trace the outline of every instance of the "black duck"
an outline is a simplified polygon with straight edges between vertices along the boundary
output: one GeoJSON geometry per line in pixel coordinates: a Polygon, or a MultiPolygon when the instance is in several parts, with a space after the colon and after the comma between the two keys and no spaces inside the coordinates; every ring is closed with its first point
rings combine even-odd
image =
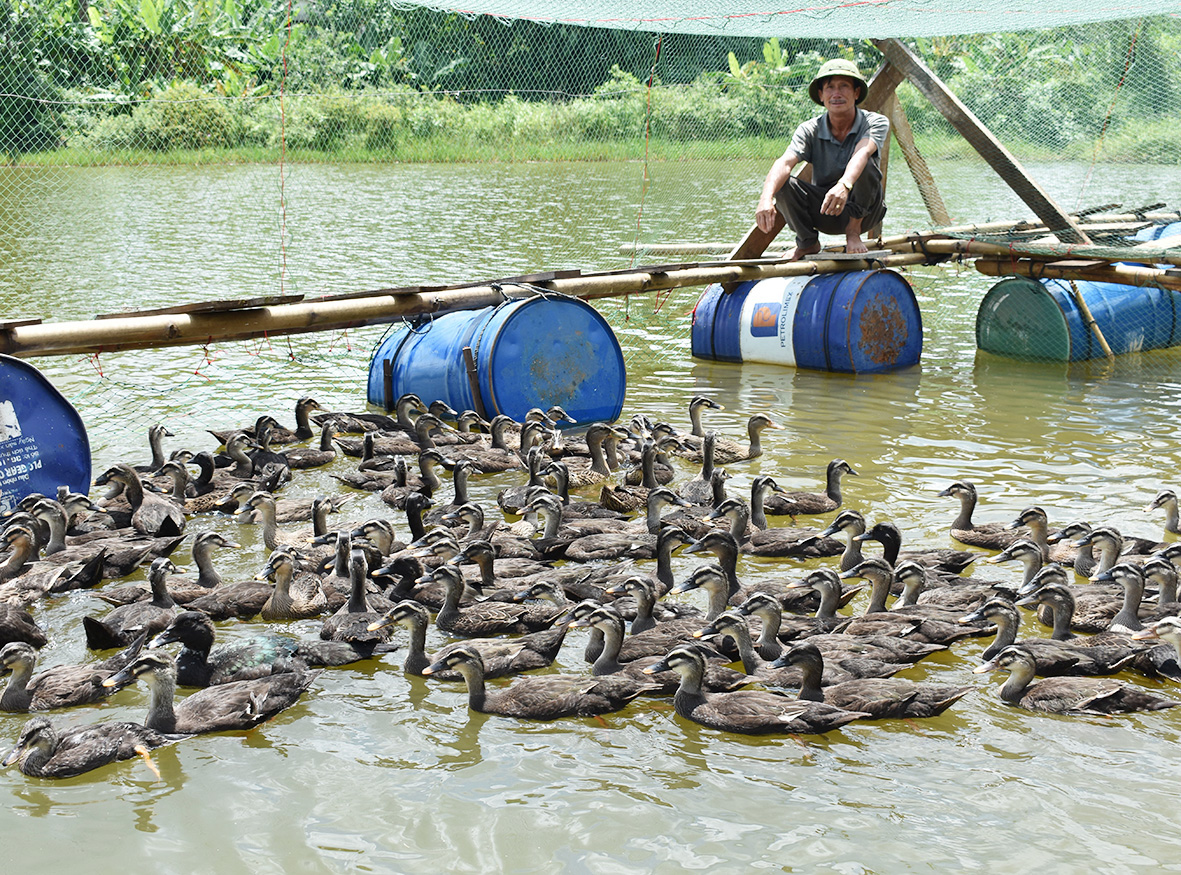
{"type": "Polygon", "coordinates": [[[960,479],[938,493],[939,497],[955,496],[960,501],[960,512],[950,525],[950,533],[953,538],[961,543],[986,549],[1002,550],[1019,537],[1018,533],[1010,528],[1007,523],[995,522],[976,524],[972,519],[978,500],[977,491],[973,483],[960,479]]]}
{"type": "Polygon", "coordinates": [[[163,630],[171,621],[177,612],[177,605],[168,592],[166,582],[168,574],[177,570],[168,558],[158,558],[151,563],[148,574],[152,597],[150,601],[142,601],[116,607],[103,617],[84,616],[82,620],[88,647],[92,649],[106,649],[126,646],[145,632],[149,637],[163,630]]]}
{"type": "Polygon", "coordinates": [[[1094,714],[1098,715],[1147,710],[1159,710],[1176,706],[1181,703],[1149,694],[1109,678],[1054,677],[1035,681],[1036,660],[1030,652],[1019,645],[1011,645],[988,662],[974,669],[978,674],[1000,670],[1009,672],[1009,677],[1001,689],[1000,698],[1008,704],[1034,711],[1053,713],[1094,714]]]}
{"type": "Polygon", "coordinates": [[[454,670],[462,675],[467,685],[469,707],[474,711],[524,719],[551,720],[566,717],[588,717],[620,710],[636,697],[650,690],[653,686],[622,675],[595,677],[561,674],[544,675],[519,678],[508,687],[490,691],[486,690],[484,665],[479,650],[461,645],[422,671],[429,676],[444,670],[454,670]]]}
{"type": "Polygon", "coordinates": [[[283,672],[252,680],[237,681],[200,689],[175,704],[176,668],[173,659],[166,653],[157,650],[142,653],[121,671],[103,682],[112,687],[142,679],[149,687],[148,715],[143,724],[159,732],[191,734],[251,729],[294,704],[320,674],[320,670],[283,672]]]}
{"type": "MultiPolygon", "coordinates": [[[[485,677],[494,678],[546,667],[553,663],[566,636],[567,624],[560,623],[551,628],[512,638],[474,638],[447,645],[432,655],[426,653],[425,647],[429,616],[426,607],[414,601],[406,600],[395,605],[371,625],[375,630],[395,625],[406,626],[410,632],[410,641],[403,669],[410,674],[421,675],[428,666],[441,660],[457,647],[466,646],[479,650],[485,666],[485,677]]],[[[461,679],[461,675],[455,670],[440,669],[433,675],[447,681],[461,679]]]]}
{"type": "Polygon", "coordinates": [[[839,508],[842,502],[841,479],[846,473],[856,477],[857,473],[844,459],[834,459],[828,463],[826,470],[826,492],[789,492],[768,496],[765,503],[765,512],[772,515],[787,515],[793,518],[800,515],[817,515],[831,512],[839,508]]]}
{"type": "Polygon", "coordinates": [[[680,645],[671,650],[664,658],[646,668],[644,672],[653,674],[671,669],[680,675],[681,681],[674,698],[674,708],[678,715],[710,728],[747,734],[783,733],[806,734],[826,732],[869,714],[848,711],[818,703],[810,703],[773,692],[756,690],[738,690],[731,692],[707,692],[703,690],[705,660],[700,650],[694,645],[680,645]]]}
{"type": "Polygon", "coordinates": [[[16,764],[24,775],[43,778],[65,778],[77,776],[107,764],[140,756],[155,770],[149,756],[151,750],[184,738],[184,734],[165,734],[131,722],[110,722],[59,730],[45,717],[39,716],[27,721],[15,745],[3,759],[3,765],[16,764]]]}
{"type": "Polygon", "coordinates": [[[799,668],[804,676],[798,697],[802,700],[823,702],[851,711],[868,713],[875,718],[927,718],[939,715],[971,690],[972,686],[954,686],[916,682],[898,678],[858,678],[822,687],[822,675],[825,668],[825,661],[820,650],[807,641],[795,646],[771,666],[779,667],[780,663],[799,668]]]}

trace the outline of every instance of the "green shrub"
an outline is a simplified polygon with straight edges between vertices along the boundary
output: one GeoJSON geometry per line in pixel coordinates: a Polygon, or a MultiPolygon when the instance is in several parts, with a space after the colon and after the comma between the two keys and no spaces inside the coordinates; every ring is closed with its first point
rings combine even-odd
{"type": "Polygon", "coordinates": [[[242,145],[245,139],[245,125],[241,117],[227,109],[225,98],[208,94],[192,83],[175,83],[158,96],[142,104],[135,110],[133,118],[138,131],[139,146],[158,151],[177,149],[231,148],[242,145]]]}
{"type": "Polygon", "coordinates": [[[376,104],[367,108],[364,144],[366,148],[375,151],[394,151],[405,130],[405,121],[403,113],[398,107],[388,104],[376,104]]]}
{"type": "Polygon", "coordinates": [[[118,151],[142,147],[140,130],[132,116],[126,114],[106,116],[95,121],[85,135],[83,142],[93,148],[109,151],[118,151]]]}

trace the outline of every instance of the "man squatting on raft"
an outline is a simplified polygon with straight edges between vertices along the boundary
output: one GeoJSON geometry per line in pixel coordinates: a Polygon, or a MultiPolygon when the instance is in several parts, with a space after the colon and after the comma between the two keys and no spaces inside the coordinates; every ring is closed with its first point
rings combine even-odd
{"type": "Polygon", "coordinates": [[[808,88],[812,101],[825,107],[825,113],[798,126],[787,150],[776,160],[767,174],[756,211],[756,224],[764,233],[772,231],[776,208],[783,214],[787,224],[797,235],[791,261],[820,251],[819,233],[845,235],[847,253],[866,253],[868,248],[861,240],[862,229],[878,226],[886,212],[879,157],[886,144],[890,123],[884,115],[856,108],[867,93],[868,84],[853,62],[836,58],[823,64],[808,88]],[[812,183],[804,182],[790,174],[801,160],[812,164],[812,183]]]}

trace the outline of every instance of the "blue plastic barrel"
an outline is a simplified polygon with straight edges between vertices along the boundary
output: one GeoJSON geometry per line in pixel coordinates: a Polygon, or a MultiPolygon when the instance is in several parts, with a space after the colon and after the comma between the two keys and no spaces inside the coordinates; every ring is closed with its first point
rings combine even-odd
{"type": "Polygon", "coordinates": [[[921,359],[922,325],[918,303],[907,280],[895,271],[883,269],[826,274],[812,277],[781,277],[741,283],[729,294],[718,283],[708,287],[694,309],[691,348],[694,357],[723,361],[768,363],[839,372],[878,372],[912,366],[921,359]]]}
{"type": "Polygon", "coordinates": [[[1133,236],[1136,241],[1151,242],[1159,240],[1166,237],[1181,235],[1181,222],[1174,222],[1169,224],[1155,225],[1147,227],[1142,229],[1133,236]]]}
{"type": "MultiPolygon", "coordinates": [[[[1074,361],[1103,357],[1107,354],[1080,311],[1069,281],[1010,277],[1001,280],[991,287],[979,304],[976,327],[977,345],[982,350],[1011,358],[1037,360],[1074,361]]],[[[1161,289],[1075,280],[1074,285],[1114,354],[1170,347],[1181,343],[1181,320],[1176,293],[1161,289]]]]}
{"type": "Polygon", "coordinates": [[[25,361],[0,354],[0,510],[11,510],[20,499],[35,491],[55,497],[59,486],[66,486],[72,491],[87,493],[90,487],[91,467],[90,447],[85,427],[77,412],[40,371],[25,361]]]}
{"type": "Polygon", "coordinates": [[[573,297],[554,295],[520,299],[473,311],[459,311],[419,320],[392,331],[377,348],[371,361],[367,396],[370,403],[389,409],[398,396],[412,391],[428,402],[441,399],[457,410],[477,409],[463,350],[469,346],[476,366],[475,376],[483,409],[488,418],[503,413],[520,422],[530,408],[560,405],[579,422],[615,420],[621,414],[626,390],[626,370],[621,348],[609,325],[593,306],[573,297]],[[387,361],[390,368],[390,381],[386,381],[387,361]]]}

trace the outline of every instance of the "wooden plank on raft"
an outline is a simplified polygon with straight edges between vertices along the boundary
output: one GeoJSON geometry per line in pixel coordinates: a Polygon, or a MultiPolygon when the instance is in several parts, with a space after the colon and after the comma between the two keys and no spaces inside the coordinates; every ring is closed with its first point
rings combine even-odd
{"type": "Polygon", "coordinates": [[[842,251],[823,250],[819,253],[804,255],[803,261],[823,261],[827,260],[838,261],[855,261],[873,259],[879,259],[894,254],[892,249],[877,249],[861,253],[849,253],[842,251]]]}
{"type": "Polygon", "coordinates": [[[895,38],[871,40],[874,44],[940,112],[1049,228],[1064,242],[1088,243],[1089,239],[1074,218],[1062,209],[1029,175],[1018,161],[983,124],[910,49],[895,38]]]}
{"type": "Polygon", "coordinates": [[[154,316],[158,315],[208,313],[251,309],[295,303],[303,300],[304,295],[276,295],[251,298],[201,302],[147,310],[138,310],[97,315],[93,318],[101,320],[108,319],[125,318],[131,316],[154,316]]]}
{"type": "Polygon", "coordinates": [[[1080,270],[1099,267],[1105,267],[1110,263],[1102,260],[1084,260],[1080,259],[1072,260],[1060,260],[1051,262],[1047,262],[1047,266],[1059,270],[1080,270]]]}

